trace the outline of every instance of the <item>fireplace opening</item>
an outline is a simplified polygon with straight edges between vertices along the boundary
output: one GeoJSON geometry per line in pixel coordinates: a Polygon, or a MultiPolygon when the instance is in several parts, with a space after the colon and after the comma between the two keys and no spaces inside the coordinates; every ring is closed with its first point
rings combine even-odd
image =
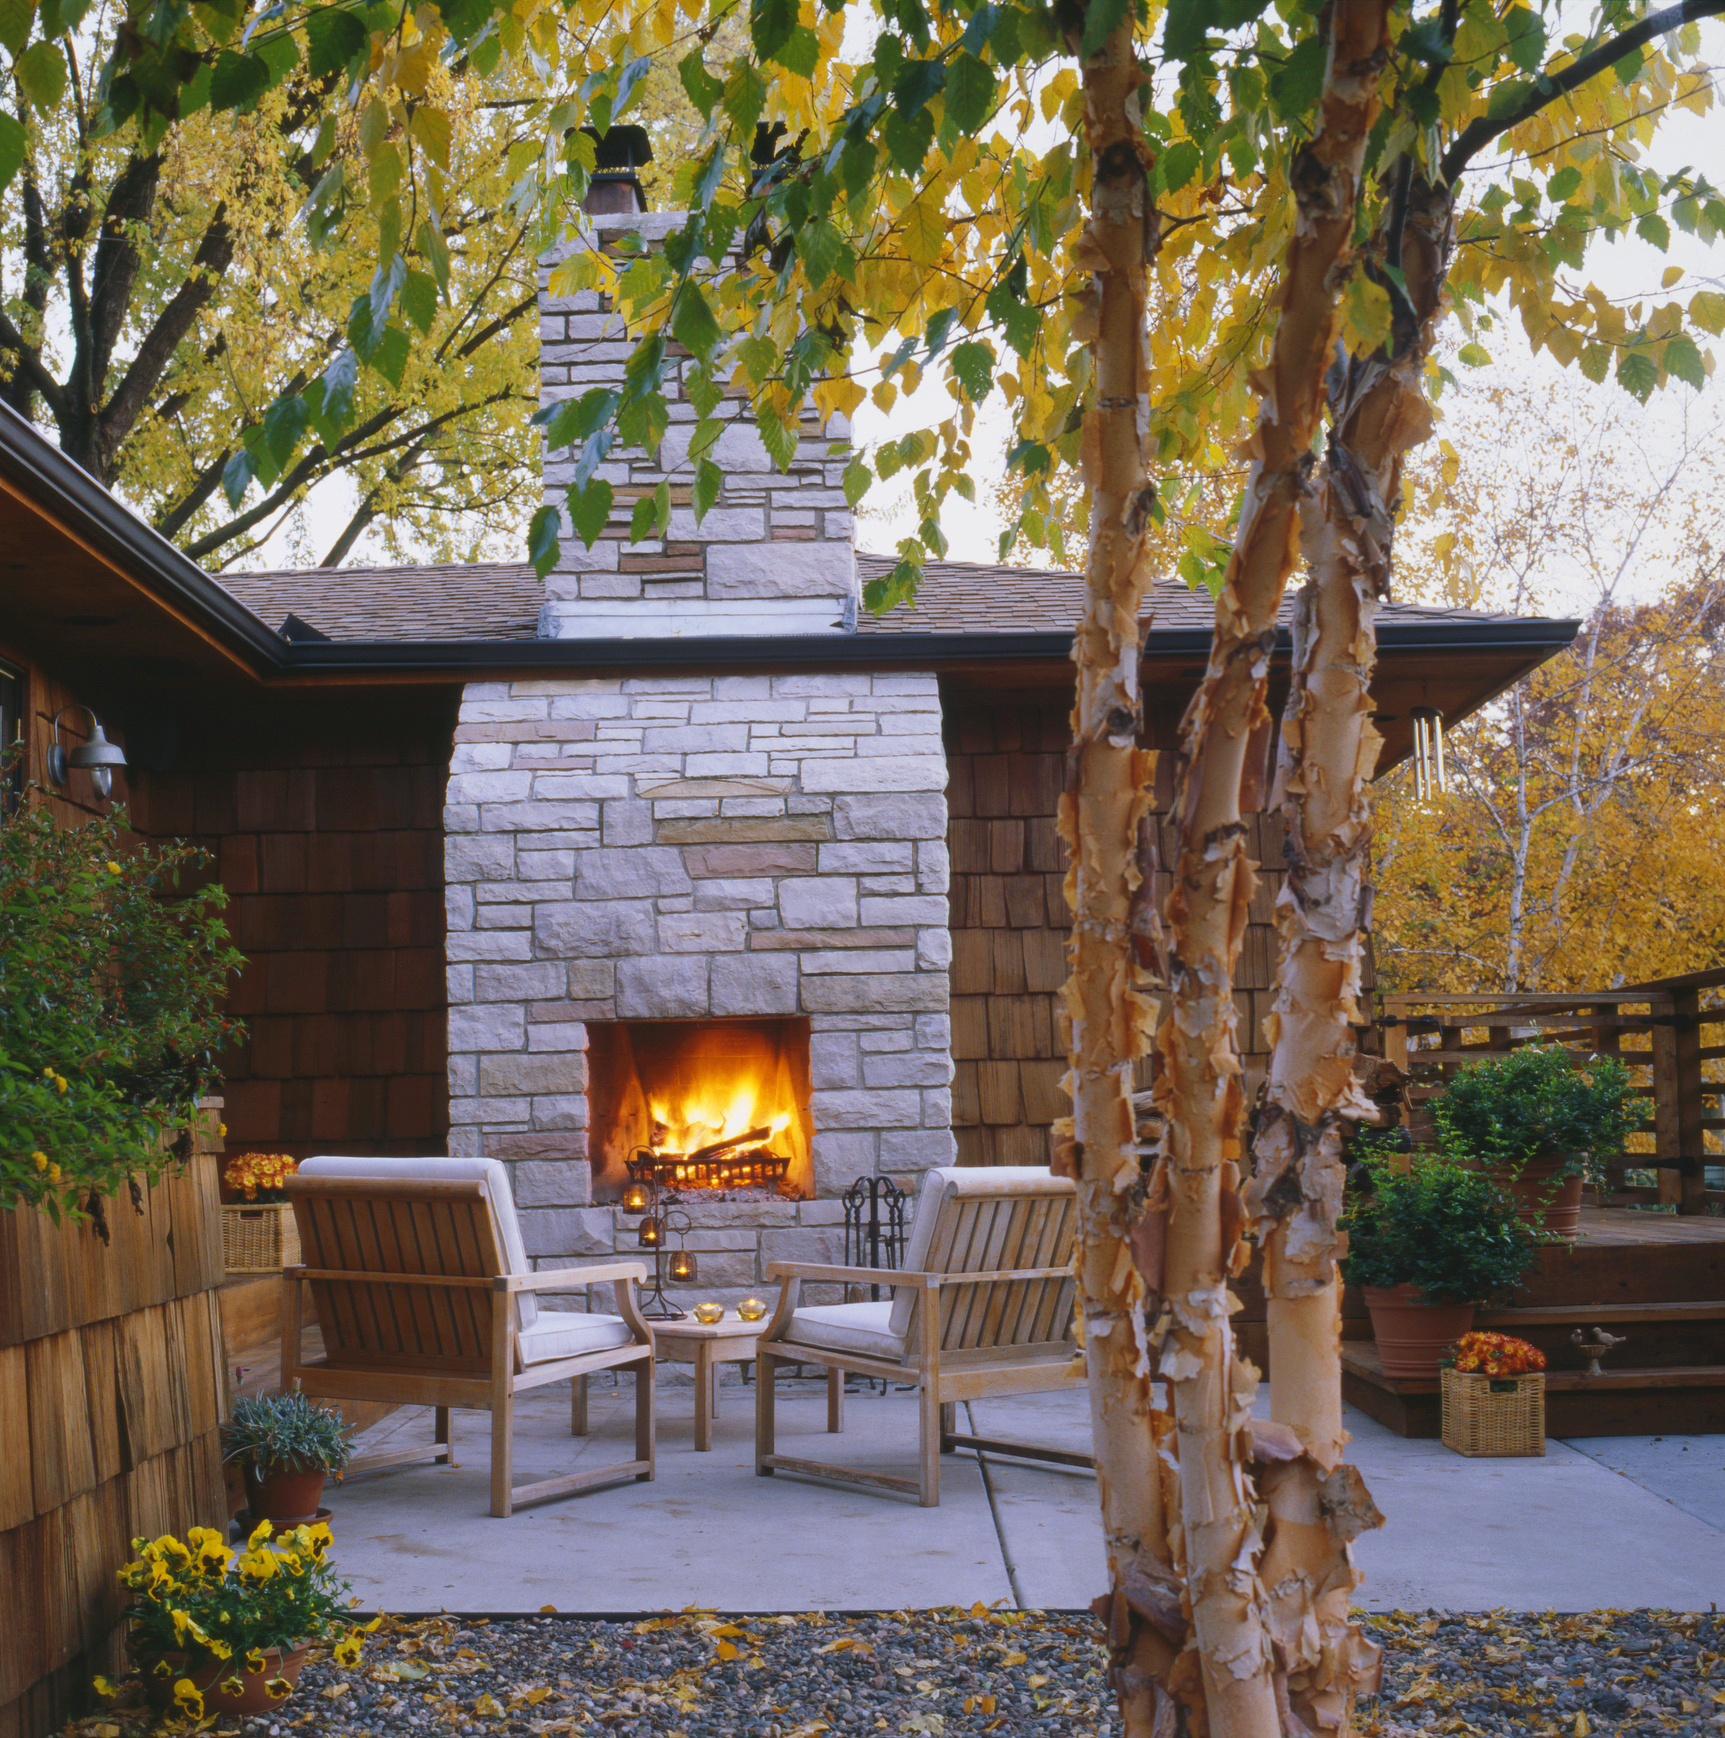
{"type": "Polygon", "coordinates": [[[617,1201],[631,1182],[655,1182],[661,1191],[707,1200],[798,1199],[812,1197],[812,1124],[810,1116],[809,1022],[798,1018],[593,1022],[588,1025],[589,1145],[596,1202],[617,1201]]]}

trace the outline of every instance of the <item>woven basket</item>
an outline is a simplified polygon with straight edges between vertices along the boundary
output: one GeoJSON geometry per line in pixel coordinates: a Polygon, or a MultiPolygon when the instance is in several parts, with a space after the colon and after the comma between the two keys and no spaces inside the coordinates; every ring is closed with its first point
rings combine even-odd
{"type": "Polygon", "coordinates": [[[1545,1378],[1540,1371],[1516,1377],[1497,1377],[1445,1368],[1441,1373],[1442,1439],[1444,1445],[1465,1456],[1543,1456],[1545,1452],[1545,1378]]]}
{"type": "Polygon", "coordinates": [[[299,1264],[301,1256],[297,1227],[291,1203],[256,1205],[222,1205],[222,1238],[224,1271],[229,1274],[278,1272],[286,1266],[299,1264]]]}

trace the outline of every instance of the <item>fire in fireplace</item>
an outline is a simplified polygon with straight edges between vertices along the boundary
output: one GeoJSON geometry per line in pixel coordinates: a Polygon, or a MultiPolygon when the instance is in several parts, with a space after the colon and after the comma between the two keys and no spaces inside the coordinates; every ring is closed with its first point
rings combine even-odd
{"type": "Polygon", "coordinates": [[[629,1183],[655,1183],[662,1192],[793,1199],[812,1195],[808,1022],[799,1018],[593,1023],[589,1025],[589,1141],[596,1200],[618,1200],[629,1183]]]}

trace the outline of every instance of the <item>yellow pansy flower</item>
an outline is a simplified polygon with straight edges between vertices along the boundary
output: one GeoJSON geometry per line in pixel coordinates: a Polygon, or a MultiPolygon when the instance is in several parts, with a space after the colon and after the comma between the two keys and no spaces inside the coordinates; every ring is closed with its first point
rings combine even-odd
{"type": "Polygon", "coordinates": [[[249,1548],[255,1550],[264,1542],[273,1537],[274,1530],[272,1525],[267,1519],[260,1521],[249,1537],[247,1542],[249,1548]]]}
{"type": "Polygon", "coordinates": [[[219,1688],[222,1694],[231,1697],[237,1697],[243,1694],[245,1687],[242,1680],[237,1676],[229,1676],[221,1681],[219,1688]]]}
{"type": "Polygon", "coordinates": [[[93,1680],[93,1686],[97,1694],[106,1699],[115,1699],[119,1694],[119,1690],[109,1679],[101,1675],[96,1675],[93,1680]]]}
{"type": "Polygon", "coordinates": [[[183,1678],[175,1682],[173,1696],[175,1704],[186,1712],[192,1719],[201,1719],[204,1711],[203,1698],[190,1679],[183,1678]]]}
{"type": "Polygon", "coordinates": [[[336,1643],[332,1651],[336,1664],[350,1668],[359,1665],[362,1651],[362,1644],[357,1636],[349,1636],[336,1643]]]}
{"type": "Polygon", "coordinates": [[[254,1675],[263,1671],[266,1667],[267,1661],[262,1651],[254,1647],[248,1651],[245,1657],[245,1668],[247,1672],[254,1675]]]}
{"type": "Polygon", "coordinates": [[[284,1677],[278,1676],[267,1681],[265,1686],[266,1692],[272,1700],[278,1701],[284,1700],[292,1694],[293,1686],[284,1677]]]}

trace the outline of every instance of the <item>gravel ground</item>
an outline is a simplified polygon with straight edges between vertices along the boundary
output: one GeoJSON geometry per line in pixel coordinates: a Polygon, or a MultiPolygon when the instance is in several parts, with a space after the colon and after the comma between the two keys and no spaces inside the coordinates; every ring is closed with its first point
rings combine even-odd
{"type": "MultiPolygon", "coordinates": [[[[637,1734],[644,1738],[808,1738],[882,1733],[954,1738],[989,1732],[1032,1738],[1102,1738],[1116,1730],[1096,1623],[1084,1616],[977,1608],[846,1617],[815,1614],[735,1619],[694,1612],[621,1623],[552,1616],[497,1622],[449,1617],[384,1625],[351,1671],[315,1654],[292,1701],[265,1718],[203,1727],[221,1738],[284,1738],[295,1731],[328,1738],[394,1738],[408,1734],[637,1734]]],[[[1364,1738],[1411,1738],[1415,1734],[1525,1735],[1529,1738],[1628,1738],[1640,1734],[1725,1735],[1725,1618],[1634,1610],[1573,1615],[1397,1613],[1365,1619],[1387,1651],[1383,1694],[1361,1705],[1357,1727],[1364,1738]]],[[[152,1728],[145,1716],[112,1710],[66,1729],[70,1738],[140,1738],[152,1728]]]]}

